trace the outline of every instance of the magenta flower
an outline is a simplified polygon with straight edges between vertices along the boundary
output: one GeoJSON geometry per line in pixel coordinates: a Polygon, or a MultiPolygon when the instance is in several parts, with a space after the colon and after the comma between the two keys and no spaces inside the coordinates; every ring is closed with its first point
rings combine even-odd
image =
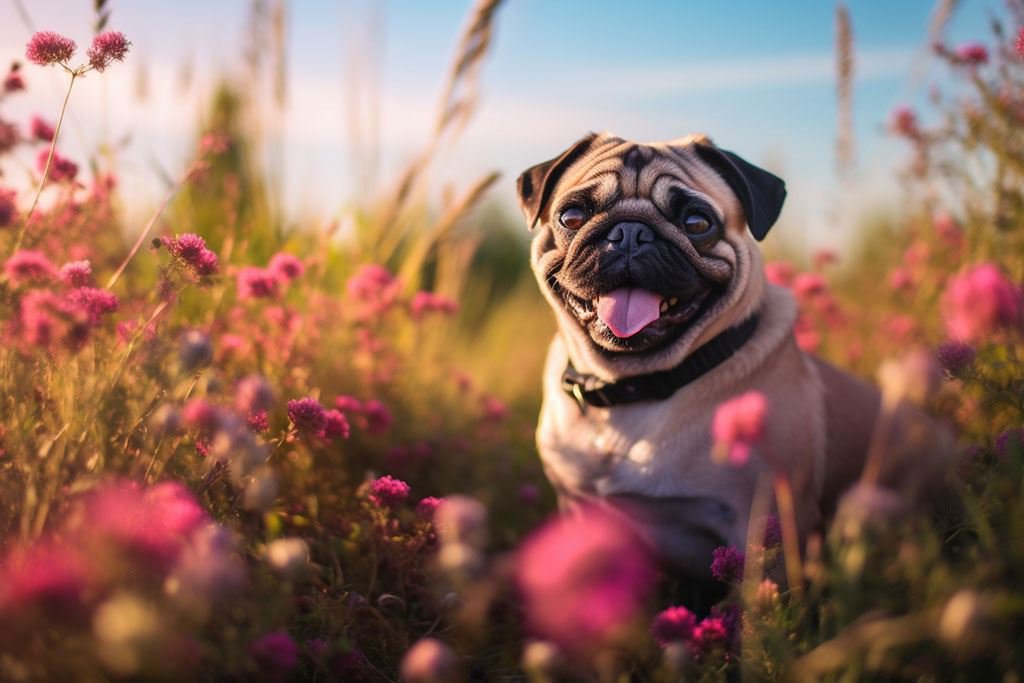
{"type": "Polygon", "coordinates": [[[299,652],[298,647],[292,638],[284,631],[278,631],[263,635],[251,643],[249,647],[250,654],[260,667],[269,672],[280,676],[293,670],[299,664],[299,652]]]}
{"type": "Polygon", "coordinates": [[[391,427],[394,422],[394,418],[391,412],[381,401],[374,399],[370,399],[363,404],[362,409],[362,413],[367,423],[366,428],[367,434],[374,435],[385,433],[391,427]]]}
{"type": "Polygon", "coordinates": [[[411,314],[413,318],[419,320],[427,314],[432,313],[452,314],[458,311],[458,304],[453,300],[445,296],[426,291],[419,291],[412,298],[409,305],[411,314]]]}
{"type": "Polygon", "coordinates": [[[796,297],[802,301],[806,301],[822,294],[827,290],[827,285],[824,278],[820,274],[814,273],[801,273],[794,278],[792,285],[792,289],[796,297]]]}
{"type": "Polygon", "coordinates": [[[406,482],[387,475],[386,475],[373,481],[370,487],[369,497],[372,502],[381,507],[394,507],[400,504],[406,500],[410,494],[411,490],[410,486],[406,482]]]}
{"type": "Polygon", "coordinates": [[[395,278],[388,270],[381,266],[372,264],[368,264],[360,267],[349,279],[346,284],[347,294],[354,304],[353,311],[356,318],[360,320],[368,320],[383,314],[392,308],[398,299],[401,289],[401,282],[395,278]]]}
{"type": "Polygon", "coordinates": [[[97,325],[103,316],[117,310],[119,303],[116,295],[104,289],[89,287],[78,287],[67,294],[67,299],[73,310],[84,312],[91,325],[97,325]]]}
{"type": "Polygon", "coordinates": [[[335,400],[335,407],[339,410],[345,413],[354,413],[359,414],[362,410],[362,404],[359,400],[352,396],[346,395],[338,395],[335,400]]]}
{"type": "Polygon", "coordinates": [[[34,34],[26,45],[26,58],[31,62],[41,66],[45,66],[57,63],[66,63],[74,54],[77,48],[76,44],[73,40],[52,31],[39,31],[34,34]]]}
{"type": "Polygon", "coordinates": [[[59,279],[66,285],[70,287],[89,287],[94,284],[94,280],[90,262],[87,260],[68,262],[62,266],[59,272],[59,279]]]}
{"type": "Polygon", "coordinates": [[[443,498],[433,497],[425,497],[418,502],[416,508],[417,514],[424,520],[432,521],[439,507],[445,502],[443,498]]]}
{"type": "Polygon", "coordinates": [[[890,272],[888,280],[889,287],[895,291],[903,291],[912,289],[914,283],[914,279],[910,271],[902,267],[896,267],[890,272]]]}
{"type": "Polygon", "coordinates": [[[40,141],[48,142],[52,142],[55,135],[55,131],[54,127],[39,116],[33,116],[30,121],[30,133],[33,138],[40,141]]]}
{"type": "Polygon", "coordinates": [[[31,290],[23,295],[19,302],[19,316],[18,320],[21,340],[30,347],[47,347],[54,342],[62,327],[58,316],[62,308],[62,302],[53,292],[46,290],[31,290]]]}
{"type": "Polygon", "coordinates": [[[131,44],[121,32],[109,30],[95,36],[90,47],[86,53],[90,64],[95,71],[102,72],[114,61],[123,61],[131,44]]]}
{"type": "Polygon", "coordinates": [[[651,627],[651,635],[660,646],[664,647],[673,642],[688,642],[691,638],[697,622],[694,614],[684,606],[668,607],[657,615],[651,627]]]}
{"type": "Polygon", "coordinates": [[[263,410],[258,410],[249,414],[246,419],[246,422],[249,428],[253,433],[260,434],[266,432],[269,428],[269,419],[267,411],[263,410]]]}
{"type": "Polygon", "coordinates": [[[959,341],[948,341],[939,345],[936,350],[936,355],[940,365],[950,376],[956,376],[966,368],[974,361],[975,355],[975,351],[974,347],[967,343],[959,341]]]}
{"type": "Polygon", "coordinates": [[[1015,47],[1018,57],[1024,59],[1024,27],[1021,27],[1018,32],[1015,43],[1015,47]]]}
{"type": "Polygon", "coordinates": [[[287,411],[289,418],[299,431],[311,435],[321,435],[326,425],[326,417],[324,408],[317,399],[310,397],[305,397],[297,400],[289,400],[287,404],[287,411]]]}
{"type": "Polygon", "coordinates": [[[998,266],[989,261],[971,267],[950,279],[943,294],[941,304],[949,337],[969,342],[981,341],[999,329],[1016,327],[1020,324],[1022,312],[1021,291],[1008,280],[998,266]]]}
{"type": "Polygon", "coordinates": [[[281,252],[276,254],[270,259],[267,270],[281,281],[287,283],[296,279],[304,273],[305,267],[302,261],[294,255],[285,252],[281,252]]]}
{"type": "Polygon", "coordinates": [[[14,62],[4,79],[3,86],[3,91],[8,94],[19,91],[25,90],[25,83],[20,71],[21,67],[20,63],[14,62]]]}
{"type": "Polygon", "coordinates": [[[76,607],[93,578],[93,573],[84,555],[77,548],[60,544],[53,540],[41,540],[26,548],[15,548],[0,564],[0,614],[36,606],[48,611],[76,607]]]}
{"type": "Polygon", "coordinates": [[[206,513],[190,493],[177,482],[167,482],[145,489],[132,482],[121,481],[98,488],[86,496],[81,517],[76,518],[77,533],[103,544],[115,543],[145,561],[155,563],[166,568],[176,559],[192,532],[208,521],[206,513]]]}
{"type": "Polygon", "coordinates": [[[738,583],[743,578],[745,555],[732,546],[720,546],[713,551],[713,558],[710,568],[713,577],[725,583],[738,583]]]}
{"type": "Polygon", "coordinates": [[[208,248],[203,238],[195,234],[186,233],[179,236],[171,237],[161,237],[160,242],[174,258],[178,260],[186,267],[199,276],[208,276],[216,273],[219,266],[217,255],[208,248]]]}
{"type": "Polygon", "coordinates": [[[202,432],[207,433],[214,431],[218,426],[220,422],[220,415],[216,408],[201,398],[193,398],[186,403],[182,408],[181,413],[181,417],[186,424],[190,426],[198,429],[202,432]]]}
{"type": "Polygon", "coordinates": [[[773,284],[784,287],[790,287],[794,274],[793,266],[789,262],[783,261],[767,262],[764,267],[765,276],[768,281],[773,284]]]}
{"type": "Polygon", "coordinates": [[[50,281],[57,277],[57,272],[54,266],[42,252],[31,250],[19,250],[6,260],[4,267],[5,275],[14,287],[30,282],[50,281]]]}
{"type": "MultiPolygon", "coordinates": [[[[49,179],[54,182],[73,182],[77,175],[79,169],[77,164],[54,151],[48,175],[49,179]]],[[[41,174],[45,170],[49,153],[49,149],[41,149],[37,158],[37,166],[41,174]]]]}
{"type": "Polygon", "coordinates": [[[278,296],[279,281],[275,275],[268,270],[251,266],[240,268],[236,276],[236,288],[240,299],[259,298],[270,298],[278,296]]]}
{"type": "Polygon", "coordinates": [[[767,401],[763,394],[757,391],[750,391],[719,405],[713,418],[712,433],[715,445],[716,459],[729,462],[735,466],[746,464],[753,446],[762,438],[764,421],[767,410],[767,401]]]}
{"type": "Polygon", "coordinates": [[[956,62],[963,65],[971,67],[975,67],[983,65],[988,61],[989,55],[988,50],[985,45],[975,42],[970,42],[959,45],[955,50],[953,55],[956,62]]]}
{"type": "Polygon", "coordinates": [[[350,425],[345,415],[336,409],[331,409],[324,412],[325,420],[325,425],[323,431],[324,436],[331,438],[336,438],[347,439],[350,435],[350,425]]]}
{"type": "Polygon", "coordinates": [[[723,617],[717,616],[708,616],[699,623],[694,630],[691,642],[696,657],[700,658],[714,650],[724,646],[729,638],[729,631],[723,617]]]}
{"type": "Polygon", "coordinates": [[[573,515],[553,520],[527,538],[518,551],[516,574],[529,630],[535,635],[554,641],[565,651],[573,654],[591,652],[615,641],[624,628],[639,614],[645,599],[654,585],[656,573],[649,548],[629,523],[599,507],[585,507],[573,515]]]}
{"type": "Polygon", "coordinates": [[[17,214],[16,195],[16,191],[0,188],[0,227],[5,227],[12,224],[17,214]]]}
{"type": "Polygon", "coordinates": [[[890,115],[888,127],[892,133],[911,139],[916,139],[921,137],[921,131],[916,114],[912,108],[902,105],[893,109],[890,115]]]}

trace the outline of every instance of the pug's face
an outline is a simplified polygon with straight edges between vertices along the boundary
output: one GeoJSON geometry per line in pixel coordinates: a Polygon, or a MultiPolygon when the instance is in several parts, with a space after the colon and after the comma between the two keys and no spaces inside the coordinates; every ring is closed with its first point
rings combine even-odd
{"type": "Polygon", "coordinates": [[[593,351],[605,357],[638,357],[667,352],[685,339],[693,342],[694,335],[745,297],[751,266],[757,260],[750,255],[753,244],[746,232],[747,223],[759,240],[777,218],[785,195],[784,184],[776,177],[715,146],[703,136],[660,144],[638,144],[607,135],[591,135],[577,142],[559,157],[526,170],[519,178],[520,203],[531,227],[540,226],[533,243],[532,264],[539,284],[561,320],[586,338],[593,351]]]}

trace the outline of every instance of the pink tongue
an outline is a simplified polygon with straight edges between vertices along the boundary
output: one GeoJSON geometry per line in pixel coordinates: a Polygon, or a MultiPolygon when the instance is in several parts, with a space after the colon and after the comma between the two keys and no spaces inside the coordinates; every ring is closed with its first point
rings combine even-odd
{"type": "Polygon", "coordinates": [[[661,296],[653,292],[637,288],[622,288],[602,295],[597,302],[596,312],[600,318],[611,330],[616,337],[625,338],[633,336],[660,317],[661,296]]]}

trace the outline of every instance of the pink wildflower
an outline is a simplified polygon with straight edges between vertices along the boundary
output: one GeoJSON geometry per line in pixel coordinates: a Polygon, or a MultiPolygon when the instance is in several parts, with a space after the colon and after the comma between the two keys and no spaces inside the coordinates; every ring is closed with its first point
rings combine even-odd
{"type": "Polygon", "coordinates": [[[59,279],[66,285],[70,287],[88,287],[94,285],[94,280],[90,262],[86,260],[65,263],[61,268],[59,272],[59,279]]]}
{"type": "Polygon", "coordinates": [[[401,284],[388,270],[381,266],[372,264],[368,264],[360,267],[347,281],[346,287],[349,298],[353,300],[355,317],[360,320],[368,320],[386,313],[397,301],[401,288],[401,284]]]}
{"type": "Polygon", "coordinates": [[[305,267],[302,261],[294,255],[285,252],[281,252],[276,254],[270,259],[267,270],[283,282],[288,283],[300,277],[305,272],[305,267]]]}
{"type": "Polygon", "coordinates": [[[190,233],[186,233],[179,236],[171,237],[161,237],[160,241],[174,258],[180,261],[198,276],[208,276],[216,273],[219,265],[217,255],[207,247],[204,239],[198,235],[190,233]]]}
{"type": "Polygon", "coordinates": [[[325,437],[347,439],[350,435],[350,425],[345,415],[336,409],[331,409],[324,412],[325,420],[325,424],[323,432],[325,437]]]}
{"type": "Polygon", "coordinates": [[[394,422],[394,417],[388,408],[380,401],[376,399],[370,399],[363,404],[362,409],[362,413],[366,420],[366,432],[371,435],[376,435],[384,433],[391,427],[394,422]]]}
{"type": "Polygon", "coordinates": [[[1013,328],[1020,324],[1022,312],[1021,291],[1008,280],[998,266],[988,261],[969,268],[950,279],[940,302],[949,337],[969,342],[983,341],[989,335],[1002,328],[1013,328]]]}
{"type": "Polygon", "coordinates": [[[75,548],[61,545],[53,540],[41,540],[26,548],[15,548],[0,564],[0,613],[37,606],[48,612],[54,609],[66,609],[76,606],[94,577],[84,555],[75,548]]]}
{"type": "Polygon", "coordinates": [[[0,188],[0,227],[5,227],[12,224],[17,214],[16,195],[15,191],[2,188],[0,188]]]}
{"type": "Polygon", "coordinates": [[[825,266],[833,264],[838,261],[838,257],[836,253],[830,249],[822,248],[814,252],[813,259],[815,270],[822,270],[825,266]]]}
{"type": "Polygon", "coordinates": [[[305,397],[297,400],[289,400],[287,404],[287,412],[290,420],[300,432],[313,435],[321,435],[326,425],[326,417],[324,409],[317,399],[310,397],[305,397]]]}
{"type": "Polygon", "coordinates": [[[794,269],[790,263],[783,261],[767,262],[764,267],[765,276],[768,282],[783,287],[789,287],[792,281],[794,274],[794,269]]]}
{"type": "Polygon", "coordinates": [[[713,560],[710,566],[712,576],[718,580],[727,583],[737,583],[742,579],[745,560],[745,555],[732,546],[720,546],[713,551],[713,560]]]}
{"type": "Polygon", "coordinates": [[[20,71],[21,67],[20,63],[14,62],[6,76],[3,83],[3,92],[8,94],[15,92],[25,90],[25,83],[20,71]]]}
{"type": "Polygon", "coordinates": [[[805,315],[799,315],[794,326],[794,334],[798,347],[802,350],[808,352],[812,352],[816,351],[821,341],[821,335],[812,322],[805,315]]]}
{"type": "Polygon", "coordinates": [[[492,396],[483,396],[481,402],[483,415],[482,416],[485,421],[498,423],[503,421],[507,418],[509,411],[507,406],[504,402],[497,398],[492,396]]]}
{"type": "Polygon", "coordinates": [[[452,314],[458,310],[458,303],[447,297],[427,291],[419,291],[412,298],[409,305],[411,314],[413,318],[419,320],[427,314],[432,313],[452,314]]]}
{"type": "Polygon", "coordinates": [[[1024,59],[1024,27],[1021,27],[1018,31],[1017,37],[1015,43],[1015,47],[1017,55],[1022,59],[1024,59]]]}
{"type": "Polygon", "coordinates": [[[814,273],[801,273],[794,278],[792,285],[793,292],[798,299],[802,301],[806,301],[822,294],[827,290],[827,285],[824,278],[820,274],[814,273]]]}
{"type": "Polygon", "coordinates": [[[943,369],[951,376],[956,376],[974,361],[975,355],[975,350],[970,344],[959,341],[948,341],[939,345],[936,350],[936,356],[943,369]]]}
{"type": "Polygon", "coordinates": [[[131,44],[121,32],[109,30],[95,36],[90,47],[87,51],[87,57],[92,68],[99,72],[103,72],[113,61],[122,61],[127,53],[131,44]]]}
{"type": "Polygon", "coordinates": [[[916,114],[912,108],[902,105],[893,109],[890,115],[888,127],[891,132],[898,135],[912,139],[916,139],[921,137],[921,131],[916,114]]]}
{"type": "Polygon", "coordinates": [[[202,398],[193,398],[184,405],[181,411],[181,417],[187,425],[197,428],[201,431],[207,433],[214,431],[218,426],[220,419],[217,409],[202,398]]]}
{"type": "Polygon", "coordinates": [[[53,265],[43,253],[33,250],[18,250],[4,263],[4,273],[13,286],[19,286],[28,282],[33,282],[53,280],[57,277],[57,271],[53,265]]]}
{"type": "Polygon", "coordinates": [[[61,302],[53,292],[46,290],[32,290],[22,296],[19,303],[19,325],[22,339],[29,347],[48,347],[56,338],[62,328],[61,320],[56,316],[61,311],[61,302]]]}
{"type": "Polygon", "coordinates": [[[889,287],[895,291],[904,291],[909,290],[913,287],[914,281],[913,277],[908,269],[901,267],[896,267],[890,272],[888,280],[889,287]]]}
{"type": "Polygon", "coordinates": [[[532,534],[519,548],[517,563],[517,577],[529,629],[533,634],[553,641],[570,653],[590,652],[614,642],[623,629],[638,615],[647,596],[653,587],[656,574],[649,548],[626,521],[600,508],[587,507],[572,516],[556,518],[532,534]]]}
{"type": "Polygon", "coordinates": [[[674,642],[688,642],[691,638],[697,622],[694,614],[684,606],[668,607],[657,615],[651,627],[651,635],[660,646],[664,647],[674,642]]]}
{"type": "Polygon", "coordinates": [[[275,677],[280,677],[295,669],[299,662],[299,652],[298,647],[292,638],[284,631],[278,631],[263,635],[249,645],[249,653],[262,669],[275,677]]]}
{"type": "Polygon", "coordinates": [[[439,507],[445,503],[444,498],[432,497],[425,497],[419,501],[416,507],[417,514],[424,520],[432,521],[439,507]]]}
{"type": "Polygon", "coordinates": [[[394,507],[405,501],[408,497],[411,491],[410,486],[405,482],[388,475],[386,475],[373,481],[370,487],[369,497],[372,502],[381,507],[394,507]]]}
{"type": "Polygon", "coordinates": [[[715,413],[712,426],[712,432],[715,445],[716,459],[726,460],[735,466],[741,466],[747,462],[752,448],[762,437],[764,420],[767,409],[767,401],[764,395],[757,391],[749,391],[719,405],[715,413]]]}
{"type": "Polygon", "coordinates": [[[116,311],[119,304],[117,296],[107,290],[90,287],[78,287],[69,293],[67,299],[72,306],[84,312],[91,324],[95,325],[99,323],[103,315],[116,311]]]}
{"type": "Polygon", "coordinates": [[[34,34],[26,45],[26,57],[30,62],[42,66],[67,62],[74,54],[77,48],[76,44],[73,40],[52,31],[39,31],[34,34]]]}
{"type": "Polygon", "coordinates": [[[236,285],[239,299],[260,298],[271,298],[277,296],[278,292],[279,282],[276,276],[268,270],[256,267],[249,266],[239,269],[236,278],[236,285]]]}
{"type": "Polygon", "coordinates": [[[724,618],[720,616],[708,616],[699,623],[694,630],[691,642],[695,656],[699,658],[718,648],[723,646],[727,643],[730,633],[724,618]]]}
{"type": "Polygon", "coordinates": [[[148,488],[141,487],[133,482],[121,481],[98,488],[85,497],[82,517],[76,517],[77,533],[103,544],[112,542],[148,561],[165,566],[176,558],[192,533],[208,520],[206,513],[191,494],[181,485],[175,482],[167,482],[148,488]]]}
{"type": "Polygon", "coordinates": [[[970,42],[959,45],[954,52],[954,58],[957,63],[971,67],[975,67],[983,65],[988,61],[989,55],[988,50],[985,45],[975,42],[970,42]]]}
{"type": "Polygon", "coordinates": [[[932,217],[933,226],[936,232],[943,241],[954,247],[959,247],[963,241],[963,230],[954,218],[948,213],[944,211],[936,211],[932,217]]]}
{"type": "MultiPolygon", "coordinates": [[[[73,182],[77,176],[78,170],[78,165],[72,161],[60,155],[54,150],[49,170],[48,177],[52,182],[73,182]]],[[[49,149],[42,149],[37,157],[37,167],[41,173],[45,170],[49,153],[49,149]]]]}
{"type": "Polygon", "coordinates": [[[55,135],[55,131],[54,127],[39,116],[33,116],[30,121],[30,133],[33,138],[40,141],[51,142],[55,135]]]}
{"type": "Polygon", "coordinates": [[[266,410],[258,410],[249,414],[246,419],[246,422],[249,428],[253,433],[260,434],[266,432],[269,428],[269,418],[266,410]]]}
{"type": "Polygon", "coordinates": [[[359,400],[352,396],[346,395],[338,395],[335,400],[335,407],[339,410],[345,413],[360,413],[362,410],[362,404],[359,400]]]}

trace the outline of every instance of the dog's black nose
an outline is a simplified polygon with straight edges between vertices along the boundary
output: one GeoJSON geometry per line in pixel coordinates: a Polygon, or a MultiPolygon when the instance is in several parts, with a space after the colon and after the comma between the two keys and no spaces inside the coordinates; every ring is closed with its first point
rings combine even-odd
{"type": "Polygon", "coordinates": [[[635,251],[643,244],[655,241],[656,235],[652,228],[642,222],[621,222],[612,227],[607,235],[606,239],[614,244],[615,248],[630,253],[635,251]]]}

